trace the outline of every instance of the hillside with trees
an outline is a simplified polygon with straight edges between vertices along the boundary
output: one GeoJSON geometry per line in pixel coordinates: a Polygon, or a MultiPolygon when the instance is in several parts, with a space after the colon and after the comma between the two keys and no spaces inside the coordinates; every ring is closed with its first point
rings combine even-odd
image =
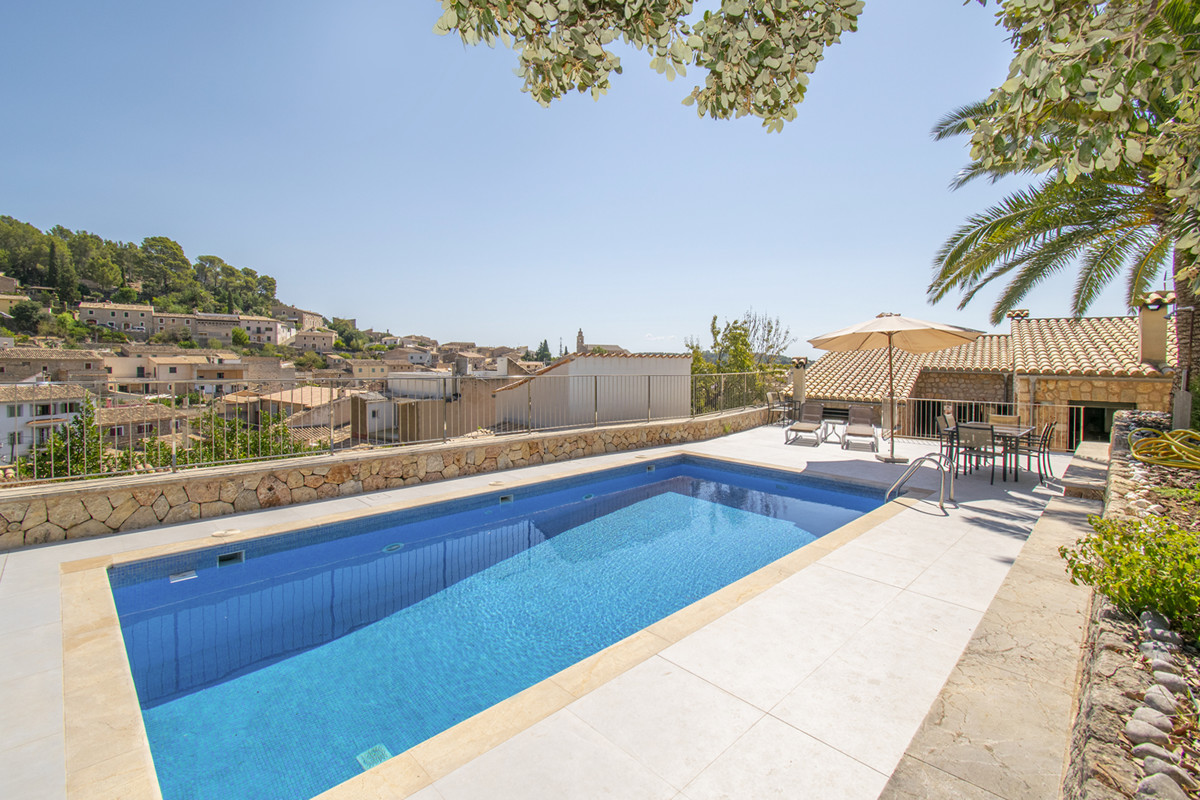
{"type": "Polygon", "coordinates": [[[58,303],[70,306],[82,300],[109,300],[128,303],[150,303],[164,312],[268,313],[275,298],[276,279],[249,268],[235,268],[216,255],[201,255],[190,261],[179,244],[166,236],[149,236],[139,244],[108,240],[85,230],[73,231],[59,224],[44,232],[32,225],[8,216],[0,216],[0,271],[19,280],[22,285],[53,294],[58,303]]]}

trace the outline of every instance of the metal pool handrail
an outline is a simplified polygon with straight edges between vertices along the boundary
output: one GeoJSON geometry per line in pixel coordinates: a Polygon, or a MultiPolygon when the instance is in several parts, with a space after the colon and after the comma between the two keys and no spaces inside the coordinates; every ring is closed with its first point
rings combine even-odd
{"type": "Polygon", "coordinates": [[[891,499],[893,492],[897,492],[922,464],[929,462],[935,464],[941,473],[941,479],[939,497],[939,510],[945,511],[944,502],[946,498],[946,490],[947,480],[949,484],[949,499],[954,502],[954,476],[953,461],[943,453],[929,453],[914,460],[900,478],[890,487],[885,495],[885,502],[891,499]]]}

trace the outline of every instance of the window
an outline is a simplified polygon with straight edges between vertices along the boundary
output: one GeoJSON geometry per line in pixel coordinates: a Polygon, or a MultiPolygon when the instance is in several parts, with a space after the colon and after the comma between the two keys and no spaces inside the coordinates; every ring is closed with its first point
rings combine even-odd
{"type": "Polygon", "coordinates": [[[52,404],[39,404],[35,406],[34,416],[47,416],[52,414],[52,404]]]}
{"type": "Polygon", "coordinates": [[[127,318],[129,317],[129,312],[125,311],[127,312],[124,312],[124,317],[127,318]]]}
{"type": "Polygon", "coordinates": [[[92,369],[92,363],[90,362],[85,362],[85,369],[88,370],[92,369]]]}
{"type": "Polygon", "coordinates": [[[110,429],[111,435],[115,436],[119,436],[123,435],[125,431],[123,426],[116,426],[110,429]]]}
{"type": "Polygon", "coordinates": [[[115,311],[110,311],[110,315],[111,317],[115,317],[115,311]]]}
{"type": "Polygon", "coordinates": [[[77,402],[71,402],[67,404],[67,412],[73,414],[77,414],[81,412],[81,403],[77,402]]]}
{"type": "Polygon", "coordinates": [[[10,418],[21,416],[19,415],[20,406],[11,404],[7,406],[7,416],[10,418]]]}
{"type": "Polygon", "coordinates": [[[21,432],[8,432],[8,445],[23,444],[23,438],[21,432]]]}
{"type": "Polygon", "coordinates": [[[373,408],[370,415],[372,419],[376,419],[378,416],[378,411],[374,409],[373,408]]]}
{"type": "Polygon", "coordinates": [[[171,374],[176,374],[177,372],[177,367],[172,366],[168,368],[168,373],[171,374]]]}
{"type": "Polygon", "coordinates": [[[223,372],[218,372],[217,374],[217,378],[220,379],[224,379],[225,376],[223,372]]]}

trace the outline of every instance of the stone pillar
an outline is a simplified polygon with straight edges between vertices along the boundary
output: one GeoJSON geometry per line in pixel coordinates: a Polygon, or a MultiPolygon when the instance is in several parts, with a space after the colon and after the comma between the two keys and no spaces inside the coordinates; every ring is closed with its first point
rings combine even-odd
{"type": "Polygon", "coordinates": [[[1141,299],[1138,306],[1139,360],[1162,368],[1166,361],[1167,325],[1168,304],[1174,301],[1174,295],[1154,292],[1141,299]]]}
{"type": "Polygon", "coordinates": [[[793,366],[791,372],[792,394],[792,401],[799,404],[805,400],[805,377],[807,365],[807,359],[802,357],[793,359],[793,366]]]}

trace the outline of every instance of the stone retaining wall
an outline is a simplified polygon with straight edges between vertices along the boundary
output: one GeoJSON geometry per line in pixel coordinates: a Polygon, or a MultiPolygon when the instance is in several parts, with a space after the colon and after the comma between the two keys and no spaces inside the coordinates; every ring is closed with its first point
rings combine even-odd
{"type": "Polygon", "coordinates": [[[0,489],[0,551],[60,540],[89,537],[264,508],[269,508],[456,477],[633,449],[684,444],[760,426],[767,421],[765,407],[701,418],[616,426],[365,451],[352,451],[268,462],[56,484],[0,489]]]}

